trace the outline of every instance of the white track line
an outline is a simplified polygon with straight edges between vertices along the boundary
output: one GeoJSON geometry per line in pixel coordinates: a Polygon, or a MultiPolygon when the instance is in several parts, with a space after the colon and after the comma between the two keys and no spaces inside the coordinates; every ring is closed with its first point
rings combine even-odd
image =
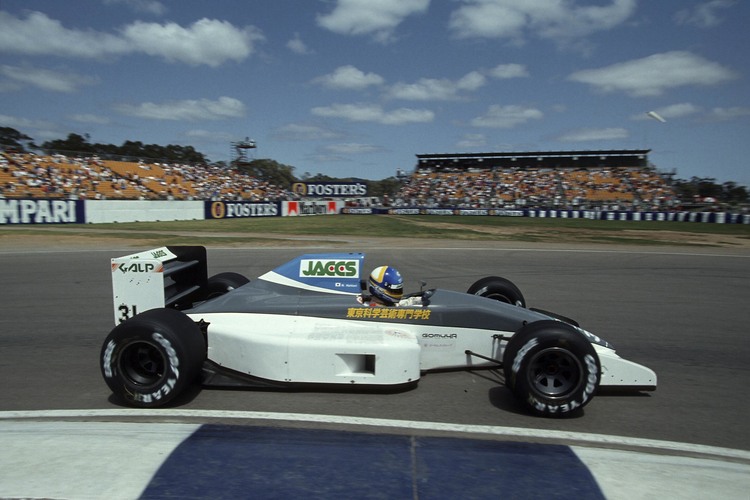
{"type": "Polygon", "coordinates": [[[166,418],[233,419],[244,419],[319,423],[448,432],[477,435],[488,435],[532,439],[560,440],[581,446],[614,447],[638,448],[643,451],[689,453],[750,462],[750,451],[694,444],[649,439],[574,432],[497,426],[474,425],[343,416],[310,414],[242,411],[175,409],[150,410],[146,409],[92,409],[90,410],[64,410],[8,411],[0,412],[0,420],[24,419],[97,418],[130,417],[166,418]]]}

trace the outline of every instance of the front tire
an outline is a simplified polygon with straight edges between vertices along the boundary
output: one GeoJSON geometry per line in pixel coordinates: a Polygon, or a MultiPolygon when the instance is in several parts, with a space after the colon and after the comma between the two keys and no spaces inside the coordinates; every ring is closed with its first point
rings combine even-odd
{"type": "Polygon", "coordinates": [[[121,323],[110,332],[101,349],[100,360],[101,371],[105,381],[116,397],[131,406],[147,408],[163,406],[179,395],[197,379],[206,355],[206,342],[199,328],[188,316],[174,309],[153,309],[140,314],[121,323]]]}
{"type": "Polygon", "coordinates": [[[601,374],[601,367],[599,359],[591,343],[573,326],[554,320],[542,320],[523,326],[508,342],[503,357],[503,366],[506,385],[529,411],[537,416],[556,417],[566,416],[580,411],[593,397],[599,385],[601,374]]]}
{"type": "Polygon", "coordinates": [[[526,304],[525,298],[518,287],[511,281],[502,277],[490,276],[477,281],[468,289],[467,293],[484,297],[525,308],[526,304]]]}

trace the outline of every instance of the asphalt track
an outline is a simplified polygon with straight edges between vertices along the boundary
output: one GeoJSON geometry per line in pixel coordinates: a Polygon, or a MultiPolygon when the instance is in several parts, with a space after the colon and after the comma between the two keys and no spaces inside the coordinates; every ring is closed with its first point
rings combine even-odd
{"type": "MultiPolygon", "coordinates": [[[[420,241],[407,248],[361,247],[312,248],[304,251],[367,251],[366,266],[388,264],[398,267],[407,279],[407,290],[418,288],[419,279],[434,287],[463,290],[480,277],[497,274],[513,280],[522,290],[529,304],[574,318],[585,328],[610,341],[623,357],[653,368],[659,377],[659,388],[651,394],[598,394],[578,418],[544,419],[530,417],[519,408],[494,371],[432,373],[424,376],[415,390],[392,394],[202,389],[181,400],[179,407],[140,414],[115,406],[101,377],[97,361],[103,338],[113,326],[109,259],[135,251],[131,249],[0,251],[0,275],[3,279],[0,324],[0,391],[0,417],[7,419],[102,420],[227,425],[313,428],[321,431],[362,430],[375,434],[455,437],[466,429],[490,439],[555,445],[581,443],[627,450],[655,440],[679,443],[677,454],[701,456],[713,448],[735,450],[732,460],[747,465],[750,455],[750,431],[747,426],[750,344],[747,340],[750,288],[750,255],[745,252],[706,248],[566,248],[524,244],[456,248],[437,242],[420,241]]],[[[302,252],[297,248],[209,249],[209,272],[237,271],[253,278],[302,252]]]]}

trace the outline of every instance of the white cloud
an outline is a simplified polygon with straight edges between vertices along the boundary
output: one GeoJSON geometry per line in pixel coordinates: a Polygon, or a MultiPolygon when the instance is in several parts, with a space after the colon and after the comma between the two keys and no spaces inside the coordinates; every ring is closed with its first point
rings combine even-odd
{"type": "Polygon", "coordinates": [[[104,0],[105,5],[112,5],[121,4],[126,6],[136,12],[150,14],[159,16],[165,14],[167,10],[162,2],[154,0],[104,0]]]}
{"type": "Polygon", "coordinates": [[[634,13],[637,5],[635,0],[612,0],[610,4],[603,6],[579,6],[572,0],[463,0],[463,5],[452,12],[449,27],[459,38],[501,38],[520,43],[531,35],[549,39],[566,40],[584,37],[596,32],[610,29],[623,23],[634,13]]]}
{"type": "Polygon", "coordinates": [[[330,106],[312,108],[311,112],[315,115],[323,117],[334,118],[341,118],[349,121],[358,122],[369,122],[387,125],[400,125],[410,123],[424,123],[434,121],[434,112],[426,110],[403,108],[387,111],[377,104],[361,103],[355,104],[334,104],[330,106]]]}
{"type": "Polygon", "coordinates": [[[80,86],[96,84],[99,81],[95,78],[76,74],[69,72],[63,72],[26,66],[21,67],[17,66],[4,65],[0,67],[0,75],[1,75],[15,82],[33,86],[43,90],[66,93],[70,93],[76,91],[80,86]]]}
{"type": "MultiPolygon", "coordinates": [[[[695,114],[701,111],[700,107],[690,103],[679,103],[671,105],[657,108],[652,110],[658,115],[666,119],[671,119],[680,118],[695,114]]],[[[645,111],[631,116],[631,119],[640,121],[643,120],[652,120],[653,118],[647,115],[647,111],[645,111]]]]}
{"type": "Polygon", "coordinates": [[[405,20],[409,15],[425,13],[431,0],[337,0],[336,5],[330,13],[317,16],[317,23],[321,27],[339,34],[352,35],[372,35],[378,42],[386,42],[392,39],[395,28],[405,20]]]}
{"type": "Polygon", "coordinates": [[[184,136],[203,142],[218,142],[229,143],[236,140],[237,137],[227,132],[214,131],[210,131],[202,129],[194,129],[186,132],[184,136]]]}
{"type": "Polygon", "coordinates": [[[456,148],[468,149],[472,149],[486,146],[486,136],[483,134],[465,134],[456,144],[456,148]]]}
{"type": "Polygon", "coordinates": [[[524,65],[512,63],[513,64],[501,64],[489,71],[490,76],[497,79],[509,79],[514,78],[529,77],[529,73],[524,65]]]}
{"type": "Polygon", "coordinates": [[[326,146],[323,149],[331,153],[348,155],[355,154],[362,154],[376,152],[381,150],[381,148],[370,144],[350,143],[340,143],[326,146]]]}
{"type": "Polygon", "coordinates": [[[286,45],[289,50],[296,54],[300,55],[304,55],[311,54],[313,51],[307,47],[307,46],[296,32],[294,37],[288,41],[286,45]]]}
{"type": "Polygon", "coordinates": [[[17,18],[8,13],[0,11],[0,52],[37,56],[42,55],[55,55],[69,57],[100,58],[106,55],[120,55],[131,51],[127,41],[119,36],[88,30],[82,31],[67,29],[58,21],[50,18],[46,14],[39,12],[30,12],[25,19],[17,18]]]}
{"type": "Polygon", "coordinates": [[[585,128],[572,131],[557,138],[558,141],[563,142],[583,142],[609,140],[619,140],[627,138],[629,134],[627,130],[623,128],[604,128],[600,129],[590,128],[585,128]]]}
{"type": "Polygon", "coordinates": [[[750,117],[750,108],[746,107],[735,106],[727,108],[721,107],[717,107],[712,109],[709,116],[712,119],[720,121],[727,121],[746,117],[750,117]]]}
{"type": "Polygon", "coordinates": [[[111,121],[105,116],[93,114],[75,114],[70,117],[75,122],[85,123],[101,125],[107,124],[111,121]]]}
{"type": "Polygon", "coordinates": [[[336,89],[357,90],[361,90],[371,86],[383,85],[384,80],[381,76],[374,73],[366,73],[351,65],[345,65],[337,68],[330,74],[315,79],[314,82],[319,83],[326,87],[336,89]]]}
{"type": "Polygon", "coordinates": [[[533,108],[516,105],[509,105],[505,106],[497,105],[491,105],[483,116],[477,117],[471,121],[471,125],[477,127],[500,128],[511,128],[525,123],[531,120],[537,120],[543,118],[543,112],[537,109],[533,108]]]}
{"type": "Polygon", "coordinates": [[[5,12],[0,12],[0,52],[37,56],[48,55],[81,58],[95,58],[100,59],[134,53],[141,53],[163,58],[169,61],[198,65],[218,66],[229,60],[242,61],[255,51],[254,44],[264,39],[260,31],[252,26],[238,28],[225,21],[202,19],[185,28],[175,23],[147,23],[138,21],[125,26],[116,34],[66,28],[59,22],[40,12],[30,12],[26,18],[17,18],[5,12]]]}
{"type": "Polygon", "coordinates": [[[146,119],[163,120],[183,120],[187,121],[218,120],[245,116],[245,106],[241,101],[228,97],[221,97],[217,100],[213,101],[206,99],[173,101],[162,103],[154,103],[148,102],[137,105],[124,104],[116,106],[116,110],[123,114],[146,119]]]}
{"type": "Polygon", "coordinates": [[[723,20],[719,15],[718,11],[722,9],[727,9],[737,4],[736,0],[712,0],[692,7],[683,9],[677,12],[675,16],[675,21],[680,25],[690,25],[702,28],[711,28],[719,25],[723,20]]]}
{"type": "Polygon", "coordinates": [[[621,91],[637,97],[646,96],[658,96],[673,88],[684,86],[697,85],[709,86],[719,84],[737,77],[732,70],[694,54],[684,51],[673,51],[653,55],[640,59],[628,61],[597,69],[591,69],[575,72],[568,77],[569,80],[588,84],[603,92],[621,91]]]}
{"type": "Polygon", "coordinates": [[[295,141],[304,141],[325,140],[342,138],[342,134],[322,126],[311,124],[300,124],[292,123],[280,127],[271,133],[273,137],[280,140],[295,141]]]}
{"type": "Polygon", "coordinates": [[[185,28],[175,23],[163,24],[136,22],[127,26],[123,31],[124,37],[135,50],[154,56],[162,57],[169,61],[175,61],[195,65],[204,64],[215,67],[228,60],[242,61],[252,53],[254,43],[264,38],[256,28],[248,27],[240,30],[227,21],[212,20],[204,18],[185,28]]]}
{"type": "Polygon", "coordinates": [[[486,77],[477,71],[472,71],[455,82],[448,79],[441,79],[423,78],[414,83],[406,83],[400,82],[393,85],[387,93],[387,97],[395,99],[424,101],[429,100],[454,100],[460,98],[461,91],[474,91],[486,84],[486,77]]]}
{"type": "Polygon", "coordinates": [[[34,129],[52,129],[56,128],[55,124],[49,121],[41,120],[33,120],[25,118],[8,115],[0,114],[0,125],[13,128],[20,130],[33,128],[34,129]]]}

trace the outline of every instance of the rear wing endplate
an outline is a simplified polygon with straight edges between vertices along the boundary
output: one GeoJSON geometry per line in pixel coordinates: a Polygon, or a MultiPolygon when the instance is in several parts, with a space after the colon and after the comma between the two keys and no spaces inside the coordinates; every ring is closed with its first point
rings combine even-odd
{"type": "Polygon", "coordinates": [[[202,246],[166,246],[122,257],[111,259],[114,319],[116,324],[147,310],[157,308],[170,307],[179,308],[183,304],[188,306],[200,297],[200,292],[206,287],[207,277],[207,266],[206,249],[202,246]]]}

